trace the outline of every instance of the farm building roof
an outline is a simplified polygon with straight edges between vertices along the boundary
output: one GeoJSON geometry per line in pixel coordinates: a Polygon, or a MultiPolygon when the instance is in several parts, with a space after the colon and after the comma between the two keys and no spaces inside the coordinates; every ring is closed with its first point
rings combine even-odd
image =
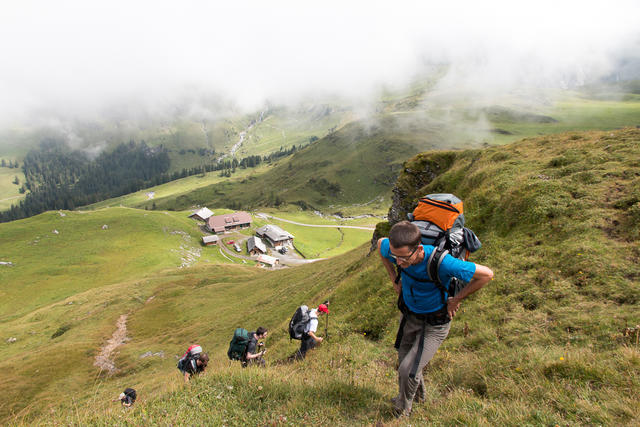
{"type": "Polygon", "coordinates": [[[265,244],[262,241],[259,237],[253,236],[247,240],[247,248],[250,253],[254,248],[258,248],[261,252],[265,253],[267,252],[265,244]]]}
{"type": "Polygon", "coordinates": [[[252,221],[251,215],[244,211],[234,212],[234,213],[208,217],[207,223],[210,229],[215,232],[223,232],[228,227],[233,227],[245,224],[249,225],[252,221]]]}
{"type": "Polygon", "coordinates": [[[213,212],[207,208],[203,207],[189,216],[189,217],[193,217],[196,216],[202,219],[202,220],[206,220],[210,217],[213,216],[213,212]]]}
{"type": "Polygon", "coordinates": [[[275,225],[266,225],[261,227],[256,231],[259,236],[264,236],[268,237],[271,241],[275,242],[292,239],[294,238],[294,236],[275,225]]]}
{"type": "Polygon", "coordinates": [[[274,257],[266,255],[260,255],[259,257],[258,255],[257,261],[266,264],[273,266],[278,263],[278,259],[274,257]]]}
{"type": "Polygon", "coordinates": [[[205,244],[210,243],[215,243],[219,242],[220,238],[216,235],[210,235],[208,236],[203,236],[203,238],[202,239],[205,244]]]}

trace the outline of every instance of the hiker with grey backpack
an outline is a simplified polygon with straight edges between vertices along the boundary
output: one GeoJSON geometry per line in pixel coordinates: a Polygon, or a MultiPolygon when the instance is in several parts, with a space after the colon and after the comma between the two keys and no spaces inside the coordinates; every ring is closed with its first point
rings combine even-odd
{"type": "MultiPolygon", "coordinates": [[[[328,305],[328,301],[319,305],[317,309],[310,309],[305,305],[300,306],[296,311],[290,320],[289,329],[290,338],[302,341],[299,349],[291,358],[297,360],[301,360],[305,358],[308,350],[315,348],[316,345],[322,342],[325,339],[316,335],[319,321],[317,316],[325,314],[329,315],[328,305]]],[[[326,328],[325,333],[326,336],[326,328]]]]}
{"type": "Polygon", "coordinates": [[[391,228],[389,238],[378,239],[378,251],[398,296],[398,306],[403,314],[396,340],[396,348],[398,352],[398,374],[399,388],[398,395],[391,400],[395,416],[408,416],[411,412],[414,399],[419,399],[417,392],[423,385],[422,372],[448,334],[451,320],[459,309],[461,301],[487,284],[493,277],[493,271],[487,267],[464,260],[470,250],[479,248],[479,242],[473,233],[463,227],[462,202],[453,195],[445,194],[435,194],[422,199],[413,214],[413,222],[403,221],[396,224],[391,228]],[[465,243],[465,233],[470,239],[465,243]]]}
{"type": "Polygon", "coordinates": [[[241,361],[242,367],[253,366],[265,367],[266,363],[263,357],[266,353],[263,340],[267,337],[268,331],[263,327],[258,327],[255,332],[250,332],[243,328],[237,328],[234,332],[227,354],[230,360],[236,360],[241,361]]]}

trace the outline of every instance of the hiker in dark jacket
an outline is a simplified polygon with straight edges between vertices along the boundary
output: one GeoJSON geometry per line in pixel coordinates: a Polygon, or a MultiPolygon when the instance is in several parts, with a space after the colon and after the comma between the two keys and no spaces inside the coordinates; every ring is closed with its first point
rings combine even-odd
{"type": "Polygon", "coordinates": [[[422,372],[448,334],[451,320],[459,309],[461,301],[487,284],[493,277],[493,271],[487,267],[458,259],[448,254],[444,256],[438,270],[438,276],[445,289],[454,277],[468,284],[453,297],[448,297],[447,292],[441,292],[434,282],[429,281],[427,265],[430,254],[435,248],[429,245],[422,245],[420,230],[413,224],[407,221],[403,221],[396,224],[391,228],[389,237],[378,240],[378,249],[382,260],[396,291],[404,305],[400,346],[398,350],[399,365],[398,369],[399,387],[398,395],[392,399],[395,416],[409,416],[416,393],[422,381],[422,372]],[[397,273],[394,265],[402,267],[401,281],[396,280],[397,273]]]}
{"type": "Polygon", "coordinates": [[[118,398],[113,400],[114,401],[120,401],[123,407],[131,407],[135,402],[137,398],[137,393],[135,389],[131,388],[126,388],[119,396],[118,398]]]}
{"type": "Polygon", "coordinates": [[[250,332],[246,352],[242,360],[242,366],[244,367],[252,365],[263,367],[265,366],[265,361],[263,357],[266,352],[266,349],[262,348],[264,344],[259,340],[264,340],[268,333],[267,329],[263,327],[258,327],[255,332],[250,332]],[[261,351],[258,351],[259,347],[261,351]]]}
{"type": "Polygon", "coordinates": [[[189,382],[191,375],[197,375],[205,371],[208,364],[209,358],[207,353],[201,353],[195,358],[187,358],[184,362],[179,369],[183,374],[185,382],[189,382]]]}

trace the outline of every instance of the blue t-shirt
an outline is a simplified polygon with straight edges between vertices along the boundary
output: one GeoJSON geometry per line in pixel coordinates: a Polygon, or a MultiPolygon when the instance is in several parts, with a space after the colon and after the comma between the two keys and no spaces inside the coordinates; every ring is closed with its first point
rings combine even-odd
{"type": "MultiPolygon", "coordinates": [[[[414,277],[428,279],[427,264],[429,256],[435,248],[430,245],[422,245],[425,255],[423,260],[419,264],[413,265],[403,269],[407,274],[402,273],[402,289],[404,301],[408,308],[415,313],[430,313],[439,310],[444,307],[440,291],[434,282],[423,282],[414,280],[408,274],[414,277]],[[411,288],[413,288],[413,297],[412,295],[411,288]]],[[[444,287],[448,289],[451,278],[457,278],[466,283],[470,281],[474,274],[477,266],[471,262],[461,260],[447,254],[442,260],[438,273],[440,280],[444,287]]],[[[388,238],[384,238],[381,243],[380,248],[381,255],[396,265],[396,260],[390,256],[390,247],[388,238]]],[[[445,299],[449,296],[445,292],[445,299]]]]}

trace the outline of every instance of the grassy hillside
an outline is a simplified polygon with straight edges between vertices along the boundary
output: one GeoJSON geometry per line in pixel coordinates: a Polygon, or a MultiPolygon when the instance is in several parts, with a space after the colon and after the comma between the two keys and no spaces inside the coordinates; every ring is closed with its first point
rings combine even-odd
{"type": "Polygon", "coordinates": [[[19,193],[20,188],[24,182],[24,175],[21,169],[0,167],[0,211],[8,209],[14,204],[16,204],[25,197],[24,195],[19,193]],[[19,181],[19,185],[14,184],[15,177],[17,177],[19,181]]]}
{"type": "Polygon", "coordinates": [[[18,337],[18,342],[0,346],[0,369],[8,373],[0,386],[6,391],[1,413],[18,423],[85,424],[157,424],[296,425],[304,423],[343,425],[453,425],[637,425],[640,421],[637,399],[640,388],[640,349],[637,345],[640,262],[640,129],[627,129],[611,132],[571,133],[528,139],[512,145],[481,150],[424,153],[404,163],[389,218],[402,218],[417,196],[431,192],[450,191],[464,198],[466,219],[485,245],[472,259],[493,268],[497,277],[483,291],[464,302],[447,339],[425,373],[427,402],[416,405],[410,420],[393,421],[387,400],[396,393],[395,354],[392,347],[397,317],[391,285],[375,254],[368,256],[364,246],[339,257],[293,269],[270,272],[242,266],[199,266],[149,275],[143,280],[127,281],[88,290],[19,318],[0,323],[0,335],[18,337]],[[273,331],[267,341],[270,363],[290,355],[297,346],[286,338],[286,323],[297,304],[317,302],[331,298],[330,339],[301,363],[279,365],[273,362],[266,370],[241,369],[225,361],[226,346],[235,327],[265,325],[273,331]],[[183,387],[173,358],[196,340],[214,356],[208,374],[183,387]],[[127,334],[131,339],[120,348],[115,361],[119,372],[109,377],[92,366],[95,354],[114,329],[120,314],[128,314],[127,334]],[[139,390],[141,400],[129,411],[108,402],[127,385],[139,390]],[[50,338],[63,321],[72,325],[63,335],[50,338]],[[164,352],[164,356],[140,357],[146,352],[164,352]],[[27,399],[16,400],[18,392],[27,399]]]}
{"type": "MultiPolygon", "coordinates": [[[[195,222],[184,213],[149,212],[122,208],[89,212],[48,212],[33,218],[0,224],[0,259],[14,264],[0,269],[2,299],[0,303],[0,320],[4,321],[21,316],[38,308],[92,288],[96,288],[134,277],[142,277],[163,269],[179,267],[190,253],[198,252],[201,248],[199,240],[202,235],[195,222]]],[[[205,261],[224,262],[223,258],[204,252],[205,258],[193,256],[193,263],[205,261]]]]}

